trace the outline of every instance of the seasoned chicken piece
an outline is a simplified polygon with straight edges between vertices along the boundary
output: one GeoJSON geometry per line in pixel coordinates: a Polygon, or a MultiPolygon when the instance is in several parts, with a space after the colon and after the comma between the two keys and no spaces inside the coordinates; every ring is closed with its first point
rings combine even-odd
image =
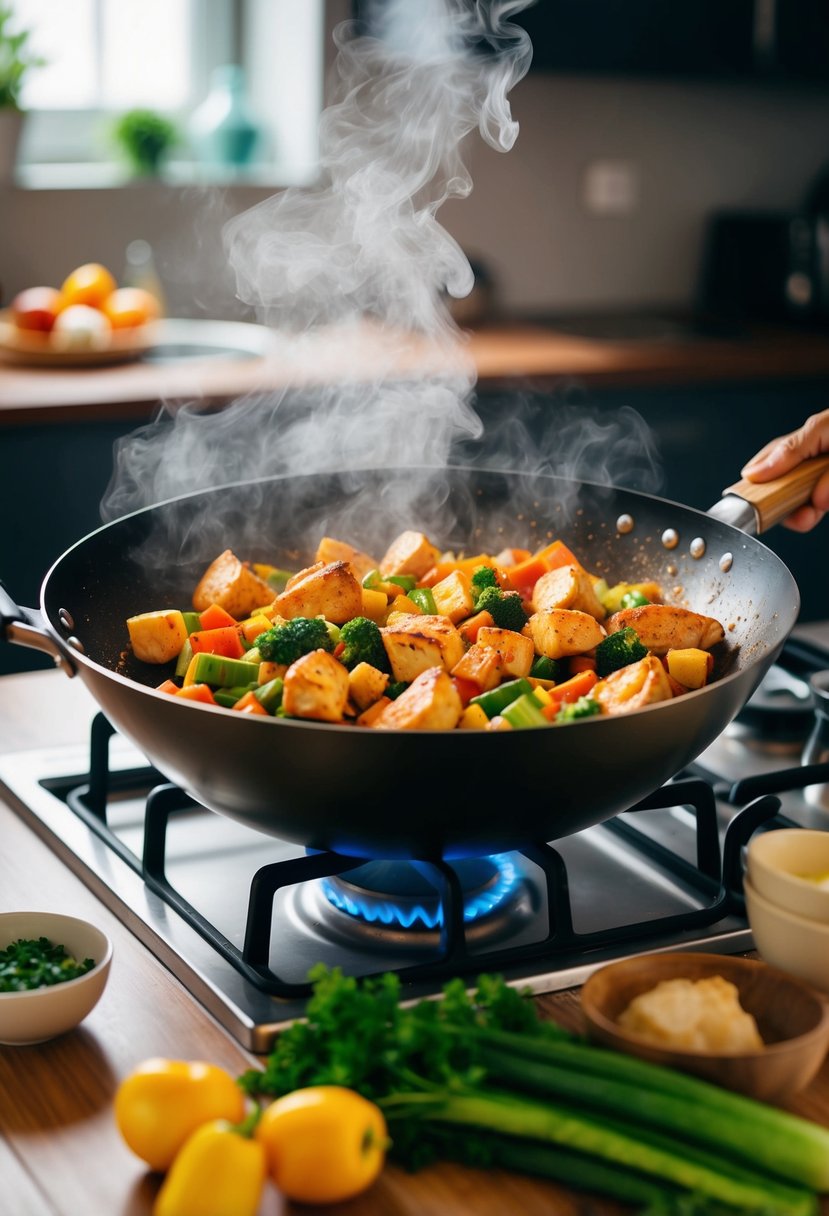
{"type": "Polygon", "coordinates": [[[381,729],[435,730],[451,730],[457,726],[463,711],[461,698],[450,677],[442,668],[433,667],[422,672],[402,694],[388,705],[374,722],[374,728],[381,729]]]}
{"type": "Polygon", "coordinates": [[[337,561],[344,561],[348,563],[357,579],[360,580],[371,571],[378,568],[378,562],[373,558],[345,542],[329,537],[323,537],[319,543],[316,554],[316,561],[325,564],[337,561]]]}
{"type": "Polygon", "coordinates": [[[318,559],[311,565],[302,569],[291,575],[286,581],[283,591],[289,590],[302,581],[311,574],[323,569],[327,563],[318,559]]]}
{"type": "Polygon", "coordinates": [[[531,639],[512,630],[486,626],[482,626],[477,632],[477,645],[496,650],[500,657],[504,674],[516,678],[526,677],[529,673],[534,659],[534,647],[531,639]]]}
{"type": "Polygon", "coordinates": [[[393,622],[380,629],[385,649],[391,664],[395,681],[411,682],[422,672],[431,667],[443,667],[448,673],[459,662],[464,652],[464,645],[460,634],[448,618],[438,615],[410,613],[396,613],[393,622]]]}
{"type": "Polygon", "coordinates": [[[154,664],[164,664],[177,657],[188,637],[187,629],[181,610],[159,610],[140,614],[129,618],[126,623],[134,656],[141,661],[154,664]]]}
{"type": "Polygon", "coordinates": [[[432,586],[432,592],[438,612],[456,624],[474,612],[474,602],[469,575],[462,571],[454,571],[432,586]]]}
{"type": "Polygon", "coordinates": [[[392,543],[380,563],[381,574],[386,577],[401,574],[410,574],[419,578],[435,565],[440,557],[440,552],[423,533],[412,531],[404,531],[392,543]]]}
{"type": "Polygon", "coordinates": [[[288,715],[321,721],[338,722],[342,720],[348,698],[349,686],[348,672],[342,664],[326,651],[320,649],[303,656],[290,665],[285,675],[282,704],[288,715]]]}
{"type": "Polygon", "coordinates": [[[323,616],[333,624],[343,624],[353,617],[362,614],[362,588],[345,561],[336,561],[312,567],[274,599],[274,611],[285,618],[323,616]]]}
{"type": "Polygon", "coordinates": [[[567,609],[555,609],[547,611],[538,611],[530,617],[526,628],[537,652],[552,659],[581,654],[591,650],[601,642],[606,635],[603,629],[592,615],[580,611],[567,609]]]}
{"type": "Polygon", "coordinates": [[[348,677],[349,695],[355,706],[360,710],[364,710],[383,696],[389,681],[389,676],[366,662],[359,662],[350,672],[348,677]]]}
{"type": "Polygon", "coordinates": [[[605,620],[606,612],[595,592],[590,576],[580,567],[573,565],[566,565],[543,574],[536,582],[532,598],[532,606],[535,611],[547,611],[555,609],[571,609],[587,613],[599,621],[605,620]]]}
{"type": "Polygon", "coordinates": [[[501,657],[497,649],[477,644],[472,645],[451,671],[452,676],[470,680],[483,692],[492,689],[500,683],[504,673],[504,669],[501,657]]]}
{"type": "Polygon", "coordinates": [[[665,655],[669,649],[681,649],[696,648],[707,650],[723,640],[725,636],[723,626],[716,619],[673,605],[650,604],[619,611],[610,617],[606,624],[608,634],[629,626],[634,629],[645,647],[657,655],[665,655]]]}
{"type": "Polygon", "coordinates": [[[236,619],[240,619],[250,616],[254,609],[271,603],[273,599],[273,589],[253,572],[248,564],[243,562],[227,549],[211,563],[195,588],[192,601],[195,611],[202,612],[215,602],[236,619]]]}
{"type": "Polygon", "coordinates": [[[614,715],[624,714],[651,704],[672,699],[673,692],[670,680],[660,660],[652,654],[636,662],[620,668],[596,684],[592,694],[598,702],[603,714],[614,715]]]}

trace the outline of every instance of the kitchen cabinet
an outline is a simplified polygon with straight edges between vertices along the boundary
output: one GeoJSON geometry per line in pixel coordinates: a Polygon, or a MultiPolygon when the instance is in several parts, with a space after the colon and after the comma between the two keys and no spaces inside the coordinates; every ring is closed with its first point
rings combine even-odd
{"type": "Polygon", "coordinates": [[[665,4],[663,0],[543,0],[516,18],[529,32],[534,46],[534,69],[554,72],[591,73],[670,77],[674,76],[707,77],[750,75],[754,65],[753,48],[754,0],[683,0],[679,3],[665,4]]]}

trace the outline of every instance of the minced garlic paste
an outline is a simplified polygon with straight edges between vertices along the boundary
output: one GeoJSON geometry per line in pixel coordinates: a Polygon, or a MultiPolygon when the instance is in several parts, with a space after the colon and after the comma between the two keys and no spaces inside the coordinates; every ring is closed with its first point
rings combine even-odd
{"type": "Polygon", "coordinates": [[[735,1053],[760,1049],[764,1046],[754,1018],[741,1007],[737,987],[719,975],[695,981],[679,978],[660,982],[653,988],[635,997],[618,1018],[619,1026],[658,1045],[680,1049],[726,1053],[735,1053]]]}

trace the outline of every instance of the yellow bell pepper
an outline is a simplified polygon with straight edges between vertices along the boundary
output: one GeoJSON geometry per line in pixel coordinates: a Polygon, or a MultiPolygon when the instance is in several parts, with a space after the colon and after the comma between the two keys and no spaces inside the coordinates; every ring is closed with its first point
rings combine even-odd
{"type": "Polygon", "coordinates": [[[114,1106],[116,1124],[127,1146],[154,1170],[162,1171],[168,1168],[187,1139],[200,1125],[218,1119],[240,1122],[246,1110],[244,1097],[234,1078],[222,1068],[206,1062],[154,1058],[144,1062],[122,1081],[116,1092],[114,1106]]]}
{"type": "Polygon", "coordinates": [[[215,1120],[203,1125],[190,1136],[175,1158],[154,1203],[152,1216],[256,1216],[267,1172],[265,1147],[250,1136],[245,1124],[235,1126],[224,1120],[215,1120]]]}
{"type": "MultiPolygon", "coordinates": [[[[264,1109],[254,1133],[266,1152],[269,1173],[281,1193],[289,1199],[306,1204],[333,1204],[350,1199],[367,1189],[380,1174],[390,1142],[384,1116],[379,1108],[356,1092],[340,1086],[324,1085],[296,1090],[276,1100],[264,1109]]],[[[191,1216],[169,1210],[154,1216],[191,1216]]],[[[193,1216],[214,1216],[212,1211],[193,1216]]]]}

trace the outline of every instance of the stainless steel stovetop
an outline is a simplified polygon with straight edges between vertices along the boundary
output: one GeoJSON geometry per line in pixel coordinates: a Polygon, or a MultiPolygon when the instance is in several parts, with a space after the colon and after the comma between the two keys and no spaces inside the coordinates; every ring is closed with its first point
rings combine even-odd
{"type": "MultiPolygon", "coordinates": [[[[740,897],[740,851],[753,829],[783,822],[829,829],[829,784],[781,791],[772,775],[784,769],[797,773],[805,728],[803,670],[785,657],[765,700],[786,702],[780,720],[772,718],[772,737],[759,741],[739,721],[699,758],[698,764],[655,795],[659,809],[639,809],[555,843],[497,857],[462,876],[471,892],[460,949],[448,942],[434,885],[441,877],[412,867],[395,899],[405,923],[394,927],[382,864],[363,890],[351,872],[332,879],[301,880],[310,860],[299,846],[277,841],[174,796],[164,835],[145,846],[146,794],[163,781],[119,735],[109,740],[109,794],[101,803],[93,776],[91,798],[89,745],[44,749],[0,757],[0,786],[17,812],[246,1048],[267,1051],[281,1027],[304,1014],[308,970],[319,961],[360,976],[390,969],[402,970],[408,997],[436,993],[448,974],[496,970],[538,994],[575,986],[606,961],[645,951],[679,949],[736,952],[753,948],[740,897]],[[256,933],[266,958],[250,960],[249,893],[253,877],[279,862],[287,875],[256,933]],[[745,778],[771,774],[778,801],[752,789],[750,802],[734,785],[745,778]]],[[[829,666],[829,651],[809,659],[816,669],[829,666]]]]}

